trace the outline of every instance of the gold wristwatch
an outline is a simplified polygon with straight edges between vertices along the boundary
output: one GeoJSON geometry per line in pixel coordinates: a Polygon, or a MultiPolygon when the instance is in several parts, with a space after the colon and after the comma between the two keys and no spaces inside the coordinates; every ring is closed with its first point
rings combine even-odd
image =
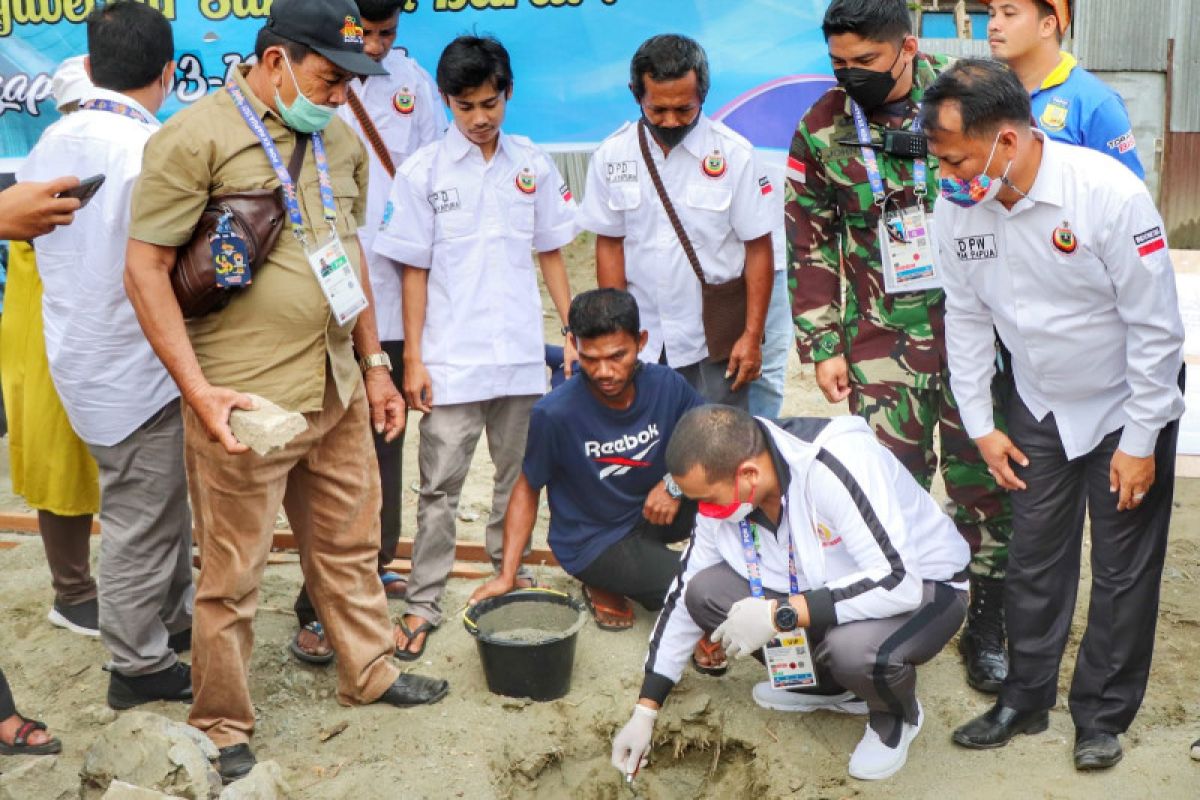
{"type": "Polygon", "coordinates": [[[360,368],[364,374],[371,368],[380,367],[385,367],[389,373],[392,372],[393,368],[389,355],[385,352],[380,352],[363,357],[359,362],[360,368]]]}

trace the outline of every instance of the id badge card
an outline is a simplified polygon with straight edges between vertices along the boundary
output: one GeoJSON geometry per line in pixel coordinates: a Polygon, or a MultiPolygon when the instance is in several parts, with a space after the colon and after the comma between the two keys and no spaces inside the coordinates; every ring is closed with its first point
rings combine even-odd
{"type": "Polygon", "coordinates": [[[363,289],[340,240],[335,235],[324,245],[307,253],[308,260],[335,317],[340,325],[346,324],[367,308],[368,303],[363,289]]]}
{"type": "Polygon", "coordinates": [[[885,282],[885,291],[890,294],[940,289],[942,282],[935,255],[936,246],[932,230],[933,221],[922,206],[918,205],[886,214],[879,222],[878,232],[885,282]]]}
{"type": "Polygon", "coordinates": [[[809,688],[818,686],[809,646],[806,629],[799,628],[782,634],[764,648],[764,656],[771,686],[776,689],[809,688]]]}
{"type": "Polygon", "coordinates": [[[252,276],[248,246],[245,240],[231,229],[228,215],[222,217],[213,233],[209,235],[209,243],[214,265],[215,280],[218,287],[226,289],[247,287],[252,283],[252,276]]]}

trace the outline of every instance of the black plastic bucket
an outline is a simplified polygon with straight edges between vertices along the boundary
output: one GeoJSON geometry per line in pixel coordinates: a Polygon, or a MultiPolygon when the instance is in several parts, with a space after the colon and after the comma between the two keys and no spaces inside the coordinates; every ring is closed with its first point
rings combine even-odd
{"type": "Polygon", "coordinates": [[[482,601],[466,611],[463,617],[465,627],[475,637],[488,688],[495,694],[544,701],[560,698],[569,692],[578,632],[587,620],[584,604],[567,594],[544,589],[531,589],[517,591],[482,601]]]}

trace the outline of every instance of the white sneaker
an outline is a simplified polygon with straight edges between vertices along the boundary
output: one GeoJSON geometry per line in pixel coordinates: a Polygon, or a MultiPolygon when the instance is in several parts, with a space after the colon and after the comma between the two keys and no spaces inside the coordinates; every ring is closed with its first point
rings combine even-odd
{"type": "Polygon", "coordinates": [[[768,680],[755,685],[753,692],[753,699],[759,706],[777,711],[792,712],[808,712],[822,710],[845,714],[864,715],[869,712],[866,703],[850,692],[845,692],[835,695],[820,695],[809,693],[802,693],[773,688],[768,680]]]}
{"type": "Polygon", "coordinates": [[[849,774],[856,779],[865,780],[881,780],[890,777],[899,771],[906,763],[909,746],[920,731],[923,721],[923,710],[918,702],[918,719],[915,725],[903,724],[900,742],[894,749],[885,745],[869,723],[863,737],[855,749],[849,763],[849,774]]]}

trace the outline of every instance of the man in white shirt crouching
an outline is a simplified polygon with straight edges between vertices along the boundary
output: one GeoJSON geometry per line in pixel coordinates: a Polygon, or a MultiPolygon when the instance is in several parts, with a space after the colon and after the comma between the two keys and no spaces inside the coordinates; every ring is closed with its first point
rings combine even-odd
{"type": "Polygon", "coordinates": [[[1130,726],[1145,693],[1154,642],[1160,582],[1171,515],[1178,420],[1182,414],[1183,329],[1163,222],[1139,177],[1104,153],[1054,141],[1031,126],[1030,101],[1016,75],[996,62],[965,60],[948,69],[925,94],[922,113],[932,153],[940,158],[943,196],[936,223],[946,294],[946,336],[952,385],[967,433],[975,440],[998,484],[1012,492],[1013,528],[1005,600],[1009,631],[1010,670],[994,708],[955,731],[954,742],[969,749],[999,747],[1018,734],[1044,732],[1057,697],[1058,672],[1074,612],[1085,511],[1090,518],[1092,579],[1089,615],[1070,690],[1069,704],[1076,731],[1073,761],[1079,771],[1111,767],[1123,757],[1118,735],[1130,726]],[[1014,390],[1007,402],[1007,434],[994,426],[990,384],[995,370],[994,329],[1011,353],[1014,390]]]}
{"type": "Polygon", "coordinates": [[[33,241],[44,286],[43,312],[50,373],[71,423],[100,466],[102,537],[99,575],[99,630],[110,656],[108,704],[118,710],[154,700],[191,701],[191,670],[176,654],[189,648],[194,593],[191,569],[191,518],[187,501],[179,391],[144,336],[124,288],[125,247],[133,186],[142,166],[143,145],[160,126],[154,115],[167,97],[175,67],[171,24],[151,5],[120,1],[99,8],[88,19],[88,71],[95,88],[84,96],[78,111],[49,127],[19,172],[19,180],[46,180],[67,173],[83,179],[102,174],[104,183],[71,223],[33,241]]]}
{"type": "Polygon", "coordinates": [[[916,692],[917,666],[931,660],[955,634],[966,615],[969,548],[953,523],[860,418],[761,420],[729,406],[707,405],[688,411],[676,426],[666,452],[666,467],[685,496],[699,502],[695,531],[651,637],[642,686],[631,719],[613,740],[612,763],[631,780],[649,754],[657,711],[680,678],[697,636],[708,635],[734,657],[753,655],[767,664],[766,679],[752,689],[756,704],[776,711],[869,714],[865,732],[849,761],[849,775],[862,780],[882,780],[900,771],[924,720],[916,692]]]}

